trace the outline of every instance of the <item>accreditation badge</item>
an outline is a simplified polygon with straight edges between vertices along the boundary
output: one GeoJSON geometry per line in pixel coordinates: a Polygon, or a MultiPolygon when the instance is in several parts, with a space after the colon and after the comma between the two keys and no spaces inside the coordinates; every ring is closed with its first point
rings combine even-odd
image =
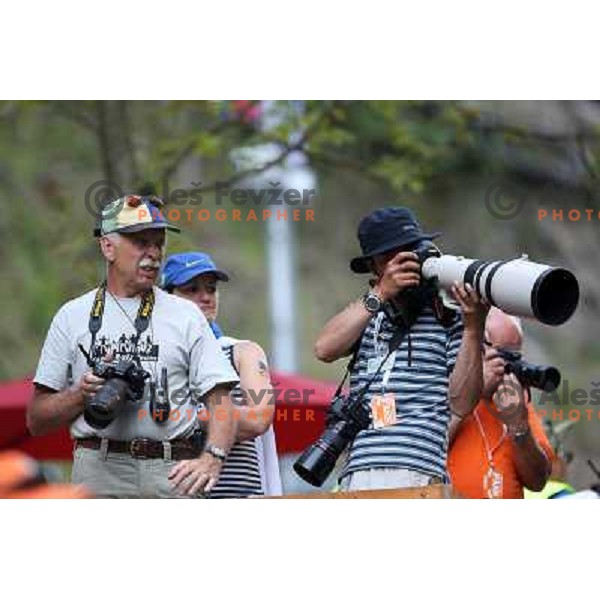
{"type": "Polygon", "coordinates": [[[379,429],[397,424],[395,396],[393,393],[386,393],[381,395],[374,395],[371,400],[371,411],[373,427],[375,429],[379,429]]]}
{"type": "Polygon", "coordinates": [[[483,488],[488,498],[493,499],[502,498],[503,494],[503,475],[495,470],[491,464],[483,478],[483,488]]]}

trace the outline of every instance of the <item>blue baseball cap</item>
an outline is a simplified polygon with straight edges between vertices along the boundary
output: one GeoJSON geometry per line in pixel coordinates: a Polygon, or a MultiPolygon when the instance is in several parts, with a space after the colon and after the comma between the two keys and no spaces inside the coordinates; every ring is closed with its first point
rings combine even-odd
{"type": "Polygon", "coordinates": [[[207,273],[213,273],[217,279],[225,282],[229,281],[229,276],[224,272],[218,269],[212,258],[208,254],[200,252],[188,252],[170,255],[165,262],[162,273],[161,282],[161,287],[165,288],[181,286],[197,276],[207,273]]]}

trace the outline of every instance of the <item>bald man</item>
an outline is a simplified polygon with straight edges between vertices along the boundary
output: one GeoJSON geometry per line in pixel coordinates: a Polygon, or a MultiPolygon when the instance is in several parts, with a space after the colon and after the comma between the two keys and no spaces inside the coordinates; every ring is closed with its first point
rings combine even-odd
{"type": "Polygon", "coordinates": [[[541,423],[530,400],[529,390],[522,388],[515,375],[505,375],[505,363],[495,349],[521,350],[523,338],[522,329],[519,320],[493,307],[486,318],[484,362],[484,389],[482,398],[473,412],[462,419],[453,414],[449,432],[450,446],[448,458],[448,468],[453,486],[463,496],[469,498],[523,498],[523,489],[541,490],[549,477],[553,453],[541,423]]]}

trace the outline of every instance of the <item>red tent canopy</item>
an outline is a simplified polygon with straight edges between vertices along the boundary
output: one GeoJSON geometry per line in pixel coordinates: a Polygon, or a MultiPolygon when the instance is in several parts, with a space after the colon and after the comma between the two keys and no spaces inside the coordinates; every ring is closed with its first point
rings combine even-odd
{"type": "MultiPolygon", "coordinates": [[[[274,423],[279,454],[300,452],[320,435],[323,429],[325,413],[336,387],[336,385],[296,375],[274,372],[272,376],[273,387],[276,404],[276,413],[274,423]]],[[[26,429],[25,412],[32,393],[32,384],[30,380],[19,380],[0,383],[0,448],[11,447],[19,448],[36,458],[43,460],[70,460],[72,455],[72,443],[66,428],[47,436],[31,437],[26,429]]]]}

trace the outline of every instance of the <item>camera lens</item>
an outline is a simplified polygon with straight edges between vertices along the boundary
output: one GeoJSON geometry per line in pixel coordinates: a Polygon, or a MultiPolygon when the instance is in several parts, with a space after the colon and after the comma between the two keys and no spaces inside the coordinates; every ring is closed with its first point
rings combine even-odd
{"type": "Polygon", "coordinates": [[[128,383],[121,379],[115,378],[107,381],[94,396],[86,399],[84,410],[84,420],[91,426],[97,429],[104,429],[119,415],[123,408],[129,388],[128,383]]]}
{"type": "Polygon", "coordinates": [[[358,433],[357,427],[342,420],[334,423],[331,427],[327,428],[321,437],[304,451],[298,460],[293,465],[294,471],[306,482],[316,487],[321,487],[333,470],[338,459],[349,443],[358,433]]]}

